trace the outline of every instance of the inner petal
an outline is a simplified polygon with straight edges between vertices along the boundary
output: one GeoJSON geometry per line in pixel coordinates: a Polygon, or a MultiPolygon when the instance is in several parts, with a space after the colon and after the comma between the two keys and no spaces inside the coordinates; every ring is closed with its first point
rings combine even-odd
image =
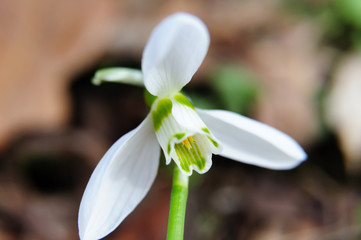
{"type": "Polygon", "coordinates": [[[190,136],[181,142],[174,145],[174,152],[171,154],[174,155],[175,154],[177,156],[172,156],[173,159],[177,159],[179,162],[179,164],[184,171],[191,174],[193,168],[197,169],[197,172],[203,172],[206,170],[207,160],[206,162],[207,156],[211,150],[207,143],[207,147],[201,146],[205,144],[198,144],[203,142],[199,139],[201,139],[197,133],[194,137],[190,136]],[[197,143],[195,140],[193,139],[197,139],[197,143]]]}
{"type": "Polygon", "coordinates": [[[153,125],[158,141],[162,148],[168,165],[172,158],[183,173],[189,176],[194,170],[200,173],[204,173],[208,171],[212,164],[211,158],[213,154],[218,154],[221,150],[221,145],[197,114],[192,104],[182,95],[184,99],[180,100],[180,94],[176,94],[167,98],[157,99],[153,104],[152,109],[153,125]]]}

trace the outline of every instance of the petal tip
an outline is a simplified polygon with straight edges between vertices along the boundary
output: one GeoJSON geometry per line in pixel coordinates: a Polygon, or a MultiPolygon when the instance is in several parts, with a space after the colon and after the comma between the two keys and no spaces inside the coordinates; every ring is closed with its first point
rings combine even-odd
{"type": "Polygon", "coordinates": [[[177,92],[189,82],[203,60],[208,50],[210,39],[208,29],[201,19],[188,13],[182,12],[177,12],[167,17],[156,26],[152,32],[143,52],[142,61],[142,69],[144,76],[144,82],[145,86],[150,93],[155,96],[166,95],[171,92],[177,92]]]}

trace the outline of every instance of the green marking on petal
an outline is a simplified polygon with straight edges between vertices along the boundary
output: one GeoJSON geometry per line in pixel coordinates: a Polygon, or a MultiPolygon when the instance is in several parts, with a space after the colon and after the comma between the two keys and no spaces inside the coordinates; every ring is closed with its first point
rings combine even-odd
{"type": "Polygon", "coordinates": [[[181,169],[187,173],[190,173],[190,163],[189,156],[187,156],[187,151],[185,151],[184,146],[181,145],[183,144],[176,144],[175,146],[175,150],[179,160],[181,169]]]}
{"type": "Polygon", "coordinates": [[[158,101],[156,109],[152,111],[153,124],[155,132],[156,131],[158,131],[161,126],[164,119],[170,114],[171,114],[172,108],[172,103],[170,99],[166,98],[158,101]]]}
{"type": "Polygon", "coordinates": [[[174,148],[179,160],[180,166],[185,173],[190,173],[192,164],[194,166],[195,166],[201,171],[205,168],[206,164],[206,160],[199,148],[197,143],[194,141],[192,137],[188,137],[188,138],[184,140],[180,143],[175,144],[174,148]]]}
{"type": "MultiPolygon", "coordinates": [[[[217,142],[209,136],[207,136],[207,137],[213,145],[217,148],[219,147],[219,143],[217,142]]],[[[210,130],[207,128],[205,127],[201,129],[202,131],[208,134],[211,134],[210,130]]]]}
{"type": "Polygon", "coordinates": [[[192,148],[191,148],[194,155],[200,156],[200,158],[197,158],[197,165],[200,170],[203,170],[206,164],[206,161],[201,152],[198,146],[195,142],[192,142],[191,144],[192,148]]]}
{"type": "Polygon", "coordinates": [[[190,108],[194,110],[195,110],[194,106],[193,105],[184,95],[179,93],[180,94],[175,95],[174,98],[177,102],[190,108]]]}
{"type": "Polygon", "coordinates": [[[173,138],[175,138],[179,140],[180,140],[187,134],[185,133],[177,133],[175,134],[174,134],[172,138],[170,140],[167,146],[167,151],[168,155],[170,154],[171,150],[171,143],[170,143],[173,138]]]}
{"type": "Polygon", "coordinates": [[[213,145],[217,148],[219,147],[219,143],[212,139],[211,137],[207,136],[207,137],[213,145]]]}
{"type": "Polygon", "coordinates": [[[202,131],[208,134],[210,134],[210,130],[207,128],[205,127],[201,129],[202,131]]]}
{"type": "Polygon", "coordinates": [[[169,155],[171,151],[171,146],[170,141],[167,146],[167,154],[169,155]]]}
{"type": "Polygon", "coordinates": [[[186,134],[187,133],[178,133],[173,136],[173,137],[177,138],[179,140],[183,138],[186,134]]]}

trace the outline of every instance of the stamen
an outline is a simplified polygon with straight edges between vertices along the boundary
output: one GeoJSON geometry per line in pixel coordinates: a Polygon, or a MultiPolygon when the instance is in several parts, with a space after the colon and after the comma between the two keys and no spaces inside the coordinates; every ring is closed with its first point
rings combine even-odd
{"type": "MultiPolygon", "coordinates": [[[[196,142],[192,136],[185,138],[181,143],[178,143],[174,145],[175,151],[179,161],[180,167],[187,173],[191,173],[192,169],[195,169],[191,166],[195,166],[199,171],[201,171],[205,168],[206,164],[206,160],[204,156],[204,154],[201,150],[202,146],[198,146],[196,142]]],[[[208,150],[204,150],[202,151],[206,151],[208,150]]]]}
{"type": "Polygon", "coordinates": [[[190,141],[189,143],[188,139],[183,140],[182,143],[187,147],[185,148],[189,149],[191,148],[190,141]]]}
{"type": "Polygon", "coordinates": [[[191,149],[192,147],[192,145],[190,144],[194,143],[193,137],[191,136],[188,137],[188,138],[182,141],[182,142],[186,147],[187,149],[191,149]]]}

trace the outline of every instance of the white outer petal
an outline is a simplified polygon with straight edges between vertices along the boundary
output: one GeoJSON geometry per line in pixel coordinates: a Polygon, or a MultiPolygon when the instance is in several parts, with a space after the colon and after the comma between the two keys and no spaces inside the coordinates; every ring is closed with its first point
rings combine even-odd
{"type": "Polygon", "coordinates": [[[144,82],[147,89],[150,93],[156,96],[163,96],[180,91],[182,87],[188,83],[201,64],[207,52],[210,40],[207,28],[203,22],[198,18],[192,15],[185,13],[176,13],[164,19],[153,31],[144,50],[142,60],[142,69],[144,76],[144,82]]]}
{"type": "Polygon", "coordinates": [[[79,228],[79,235],[82,240],[90,240],[102,238],[114,230],[123,220],[135,208],[148,192],[156,176],[158,170],[160,150],[159,145],[154,134],[151,117],[148,115],[141,125],[136,128],[119,139],[105,154],[94,171],[89,181],[85,191],[80,205],[78,222],[79,228]]]}
{"type": "Polygon", "coordinates": [[[220,155],[239,161],[250,164],[273,169],[289,169],[295,167],[307,158],[307,155],[297,142],[287,135],[276,129],[267,125],[232,112],[220,110],[206,110],[196,109],[202,119],[217,138],[219,139],[223,146],[223,150],[220,155]]]}

